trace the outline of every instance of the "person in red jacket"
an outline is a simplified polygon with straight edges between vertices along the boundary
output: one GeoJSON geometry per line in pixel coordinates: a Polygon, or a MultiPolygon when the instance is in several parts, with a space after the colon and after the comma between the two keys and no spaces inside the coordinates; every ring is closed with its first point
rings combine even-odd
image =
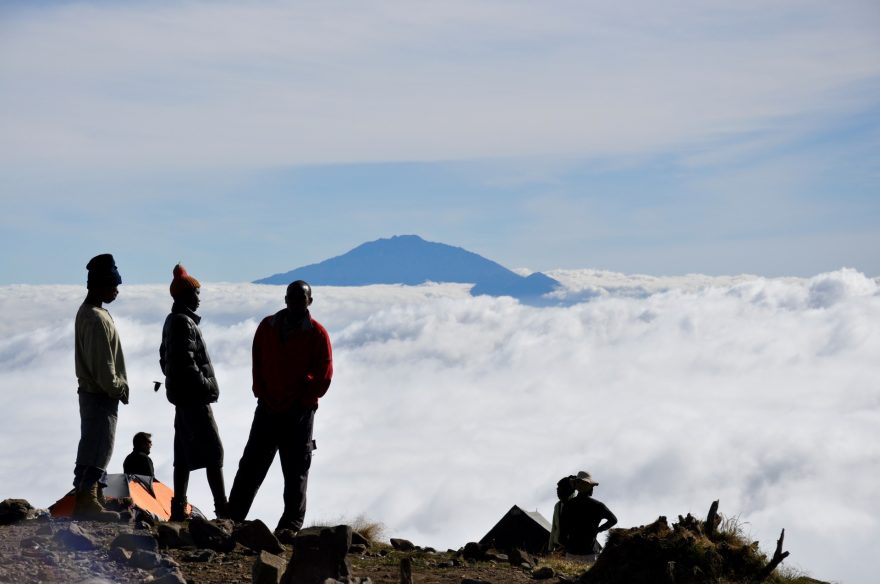
{"type": "Polygon", "coordinates": [[[299,279],[288,286],[285,298],[286,308],[261,320],[254,337],[252,361],[253,392],[258,401],[248,440],[235,477],[229,499],[230,518],[243,522],[277,452],[280,456],[284,481],[284,511],[276,528],[276,534],[282,537],[291,536],[301,529],[305,517],[307,480],[315,443],[312,438],[313,422],[319,399],[325,395],[330,385],[333,371],[331,343],[326,329],[310,316],[309,307],[313,302],[311,285],[299,279]]]}

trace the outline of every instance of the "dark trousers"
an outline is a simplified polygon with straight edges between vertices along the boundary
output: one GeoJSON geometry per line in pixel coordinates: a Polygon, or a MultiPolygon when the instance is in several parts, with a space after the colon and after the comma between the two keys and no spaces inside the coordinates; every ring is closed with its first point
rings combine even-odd
{"type": "Polygon", "coordinates": [[[306,492],[313,447],[312,435],[315,410],[295,408],[282,412],[273,412],[263,404],[257,405],[248,440],[235,477],[229,498],[230,517],[236,521],[242,521],[246,518],[255,497],[277,453],[280,457],[284,479],[284,511],[277,528],[300,530],[303,524],[306,508],[306,492]]]}
{"type": "Polygon", "coordinates": [[[81,435],[77,450],[76,465],[74,471],[74,486],[76,490],[87,489],[97,482],[103,483],[105,474],[113,451],[118,412],[118,399],[90,393],[78,393],[81,424],[81,435]]]}

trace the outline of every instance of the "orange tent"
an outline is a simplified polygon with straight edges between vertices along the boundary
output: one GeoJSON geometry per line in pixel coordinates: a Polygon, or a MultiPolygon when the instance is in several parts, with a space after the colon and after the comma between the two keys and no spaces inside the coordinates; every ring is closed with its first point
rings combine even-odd
{"type": "MultiPolygon", "coordinates": [[[[148,513],[155,519],[163,521],[169,521],[171,513],[171,500],[174,494],[170,487],[153,478],[140,475],[109,474],[105,477],[107,485],[103,490],[104,496],[112,506],[113,501],[120,502],[125,498],[131,499],[133,506],[143,512],[148,513]]],[[[48,508],[53,517],[72,517],[75,501],[75,491],[72,490],[48,508]]],[[[204,516],[195,506],[188,505],[188,511],[197,516],[204,516]]]]}

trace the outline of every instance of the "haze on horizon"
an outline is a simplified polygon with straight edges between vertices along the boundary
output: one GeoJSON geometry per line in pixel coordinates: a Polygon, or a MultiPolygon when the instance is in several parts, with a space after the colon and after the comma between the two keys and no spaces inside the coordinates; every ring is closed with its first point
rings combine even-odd
{"type": "Polygon", "coordinates": [[[588,268],[657,275],[738,274],[810,276],[849,267],[870,275],[880,275],[880,198],[877,191],[880,144],[880,7],[871,0],[765,2],[761,0],[632,2],[457,0],[439,3],[381,0],[371,3],[183,0],[179,2],[47,0],[3,2],[0,13],[0,283],[82,283],[82,265],[97,252],[116,253],[127,283],[163,282],[174,263],[181,259],[210,281],[248,281],[339,255],[368,240],[409,233],[470,250],[514,269],[588,268]]]}

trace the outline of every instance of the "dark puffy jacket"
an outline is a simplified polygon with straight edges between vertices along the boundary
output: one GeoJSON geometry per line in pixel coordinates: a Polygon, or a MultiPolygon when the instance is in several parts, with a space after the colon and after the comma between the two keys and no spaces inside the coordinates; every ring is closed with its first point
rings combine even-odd
{"type": "Polygon", "coordinates": [[[219,397],[219,389],[214,370],[198,325],[201,318],[187,308],[175,303],[164,324],[160,354],[160,366],[166,377],[166,392],[169,402],[175,405],[187,405],[215,403],[219,397]]]}

